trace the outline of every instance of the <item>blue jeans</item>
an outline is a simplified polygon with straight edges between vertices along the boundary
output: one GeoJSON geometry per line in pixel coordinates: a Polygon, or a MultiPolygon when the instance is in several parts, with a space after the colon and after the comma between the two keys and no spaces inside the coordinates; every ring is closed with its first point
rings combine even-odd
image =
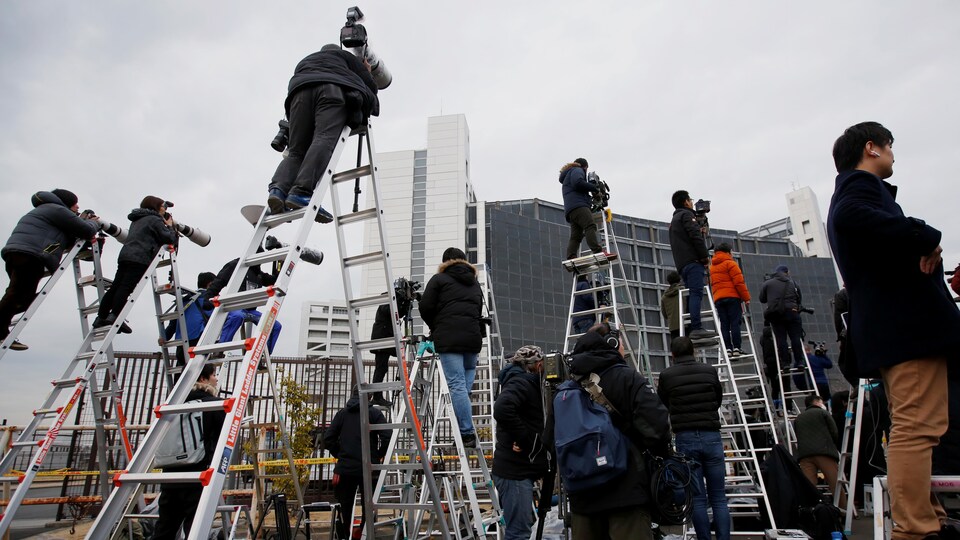
{"type": "Polygon", "coordinates": [[[681,271],[682,280],[687,289],[689,289],[688,305],[688,309],[691,319],[690,328],[691,332],[702,328],[701,319],[701,306],[705,281],[705,266],[697,261],[686,265],[681,271]]]}
{"type": "Polygon", "coordinates": [[[533,501],[534,497],[533,492],[534,481],[530,479],[515,480],[502,478],[493,473],[492,478],[496,488],[505,523],[504,540],[529,540],[534,520],[533,501]]]}
{"type": "Polygon", "coordinates": [[[714,523],[716,527],[716,536],[718,540],[729,540],[731,536],[731,520],[724,487],[725,481],[725,468],[723,447],[719,431],[694,431],[676,432],[676,444],[678,451],[700,463],[700,467],[693,469],[693,480],[700,489],[694,499],[693,504],[692,521],[699,540],[711,538],[710,523],[707,513],[707,499],[713,511],[714,523]],[[702,488],[706,480],[706,491],[702,488]]]}
{"type": "Polygon", "coordinates": [[[451,400],[461,434],[475,434],[472,418],[472,406],[469,394],[474,382],[478,357],[478,353],[440,353],[440,359],[451,395],[451,400]]]}
{"type": "MultiPolygon", "coordinates": [[[[251,308],[229,312],[225,321],[218,341],[222,343],[224,342],[231,341],[238,330],[244,322],[249,321],[255,325],[259,323],[261,316],[260,312],[251,308]]],[[[267,345],[268,351],[272,354],[282,328],[282,326],[278,321],[274,321],[274,325],[268,338],[267,345]]]]}
{"type": "Polygon", "coordinates": [[[579,334],[586,333],[596,322],[595,317],[591,317],[578,320],[575,319],[573,323],[573,332],[579,334]]]}
{"type": "Polygon", "coordinates": [[[723,298],[715,302],[720,326],[721,336],[726,349],[740,349],[742,344],[741,337],[741,324],[742,310],[740,298],[723,298]]]}

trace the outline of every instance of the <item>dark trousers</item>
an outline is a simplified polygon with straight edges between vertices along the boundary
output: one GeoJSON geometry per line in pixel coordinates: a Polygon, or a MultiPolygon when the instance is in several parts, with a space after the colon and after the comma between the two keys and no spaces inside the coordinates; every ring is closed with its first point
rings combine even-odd
{"type": "MultiPolygon", "coordinates": [[[[383,382],[387,373],[389,360],[392,355],[392,352],[379,352],[375,354],[375,368],[373,376],[373,383],[378,383],[383,382]]],[[[373,397],[376,399],[383,399],[383,392],[376,392],[373,397]]]]}
{"type": "Polygon", "coordinates": [[[571,517],[572,533],[573,540],[653,540],[651,517],[649,511],[643,507],[632,507],[617,510],[587,515],[572,513],[571,517]]]}
{"type": "Polygon", "coordinates": [[[104,295],[98,310],[98,317],[103,318],[111,313],[119,315],[138,282],[144,275],[149,265],[144,264],[125,262],[119,262],[116,275],[110,288],[104,295]]]}
{"type": "Polygon", "coordinates": [[[10,252],[4,258],[6,262],[5,268],[10,280],[9,284],[0,302],[0,339],[6,338],[9,333],[11,323],[14,316],[25,311],[36,296],[36,291],[46,269],[39,258],[24,253],[10,252]]]}
{"type": "Polygon", "coordinates": [[[742,345],[741,332],[741,324],[742,310],[740,298],[723,298],[715,302],[720,325],[721,336],[726,349],[740,349],[742,345]]]}
{"type": "Polygon", "coordinates": [[[310,86],[297,90],[291,99],[289,113],[289,137],[288,152],[279,165],[271,181],[270,188],[277,188],[288,194],[292,193],[305,196],[311,195],[317,182],[328,165],[341,133],[347,121],[348,111],[343,91],[340,86],[328,83],[310,86]]]}
{"type": "Polygon", "coordinates": [[[151,540],[175,540],[182,524],[186,538],[189,534],[191,527],[202,493],[202,487],[198,484],[194,486],[166,486],[162,488],[159,498],[159,515],[153,535],[151,540]]]}
{"type": "Polygon", "coordinates": [[[358,489],[360,490],[360,497],[362,512],[362,516],[360,528],[363,529],[365,521],[365,508],[363,505],[366,490],[363,489],[363,480],[362,476],[358,476],[337,474],[334,483],[334,494],[340,506],[340,511],[339,518],[336,525],[338,536],[341,540],[347,540],[351,538],[350,533],[352,528],[351,523],[356,494],[358,489]]]}
{"type": "Polygon", "coordinates": [[[572,210],[567,216],[570,225],[570,237],[568,243],[566,254],[566,259],[572,259],[579,256],[581,242],[585,237],[589,248],[594,253],[601,253],[603,249],[599,242],[597,227],[593,214],[588,207],[583,207],[572,210]]]}
{"type": "MultiPolygon", "coordinates": [[[[803,343],[803,331],[800,317],[798,313],[789,312],[775,320],[770,320],[773,333],[775,337],[781,369],[785,369],[791,365],[788,348],[788,339],[793,355],[792,366],[806,368],[806,358],[803,343]]],[[[801,379],[806,381],[809,377],[805,374],[801,379]]]]}
{"type": "Polygon", "coordinates": [[[687,306],[690,317],[690,330],[691,332],[702,328],[701,317],[701,307],[704,290],[705,280],[705,267],[702,263],[696,262],[686,264],[681,271],[681,276],[684,284],[689,291],[687,306]]]}

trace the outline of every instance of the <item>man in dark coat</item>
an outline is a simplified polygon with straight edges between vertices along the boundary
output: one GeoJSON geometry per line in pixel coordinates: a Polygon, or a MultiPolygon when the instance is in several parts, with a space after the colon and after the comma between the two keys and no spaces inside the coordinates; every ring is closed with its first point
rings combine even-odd
{"type": "MultiPolygon", "coordinates": [[[[172,483],[162,485],[159,500],[159,515],[153,535],[151,540],[173,540],[177,538],[179,529],[183,527],[184,537],[188,537],[200,498],[204,487],[198,483],[172,483]]],[[[163,467],[164,472],[194,472],[207,470],[215,453],[217,443],[227,414],[221,409],[202,412],[202,432],[205,455],[197,464],[163,467]]],[[[203,368],[193,388],[185,401],[217,401],[221,399],[218,394],[219,383],[215,366],[207,363],[203,368]]]]}
{"type": "MultiPolygon", "coordinates": [[[[386,338],[394,336],[395,325],[393,323],[390,304],[383,304],[378,307],[372,329],[371,336],[373,340],[386,338]]],[[[388,365],[390,357],[395,356],[396,352],[394,346],[389,348],[379,349],[373,351],[375,359],[375,366],[372,383],[379,383],[384,380],[388,370],[388,365]]],[[[377,406],[388,407],[392,407],[392,402],[384,398],[382,392],[376,392],[373,396],[372,404],[377,406]]]]}
{"type": "Polygon", "coordinates": [[[562,185],[565,219],[570,225],[570,235],[565,256],[566,260],[578,257],[582,240],[586,238],[588,246],[593,253],[602,253],[603,249],[599,241],[597,227],[591,207],[593,188],[586,178],[589,163],[583,158],[578,158],[573,162],[565,164],[560,170],[559,181],[562,185]]]}
{"type": "MultiPolygon", "coordinates": [[[[338,538],[349,539],[348,524],[352,522],[352,517],[357,490],[360,489],[361,505],[367,491],[364,486],[362,473],[363,469],[361,419],[359,414],[367,414],[371,425],[387,423],[382,411],[368,405],[361,407],[361,401],[355,387],[353,395],[343,408],[336,414],[323,435],[324,446],[337,460],[334,470],[334,491],[341,510],[337,524],[338,538]]],[[[391,431],[379,429],[370,431],[370,459],[375,463],[382,462],[386,454],[391,431]]],[[[360,528],[363,528],[366,517],[364,508],[360,528]]]]}
{"type": "MultiPolygon", "coordinates": [[[[142,201],[139,208],[132,210],[128,217],[132,222],[125,242],[118,256],[118,268],[112,284],[101,300],[97,316],[91,325],[95,328],[113,325],[126,304],[129,297],[163,245],[178,243],[178,237],[173,225],[173,218],[167,211],[167,202],[159,197],[147,196],[142,201]]],[[[119,332],[130,334],[131,330],[122,320],[119,332]]]]}
{"type": "Polygon", "coordinates": [[[810,389],[814,382],[807,380],[806,359],[803,342],[803,331],[800,310],[802,303],[802,292],[790,276],[788,267],[780,265],[775,270],[771,278],[764,282],[759,293],[759,301],[765,305],[764,319],[770,323],[775,338],[780,368],[784,369],[791,365],[790,356],[791,350],[793,356],[792,367],[802,371],[794,378],[799,389],[810,389]]]}
{"type": "MultiPolygon", "coordinates": [[[[289,82],[285,108],[289,124],[289,146],[269,185],[268,205],[272,213],[281,213],[286,209],[297,209],[308,205],[317,182],[328,164],[344,126],[357,127],[365,123],[369,116],[379,114],[378,88],[371,74],[369,64],[334,44],[329,44],[301,60],[289,82]]],[[[326,211],[321,210],[327,222],[333,218],[326,211]]]]}
{"type": "MultiPolygon", "coordinates": [[[[19,220],[1,253],[10,282],[0,303],[0,342],[7,338],[12,320],[16,314],[24,312],[35,298],[39,283],[46,271],[55,271],[66,247],[71,245],[77,238],[93,238],[99,227],[96,216],[78,216],[79,205],[77,196],[68,190],[56,189],[50,192],[39,191],[30,198],[34,208],[19,220]]],[[[11,350],[27,350],[27,346],[14,340],[9,346],[11,350]]]]}
{"type": "Polygon", "coordinates": [[[834,256],[849,294],[850,308],[849,332],[861,377],[881,375],[887,395],[892,422],[887,455],[894,539],[918,538],[939,533],[944,512],[930,488],[932,450],[948,427],[948,358],[955,358],[960,347],[960,314],[942,278],[941,232],[917,218],[906,216],[896,201],[897,188],[884,180],[893,175],[893,135],[877,122],[866,122],[849,127],[835,142],[833,153],[838,175],[828,214],[827,229],[834,256]]]}
{"type": "Polygon", "coordinates": [[[676,438],[677,451],[698,462],[701,466],[693,469],[693,480],[699,487],[693,502],[692,521],[699,540],[710,540],[712,528],[707,513],[708,500],[713,513],[714,525],[718,540],[730,540],[731,522],[725,489],[725,464],[723,443],[720,432],[720,421],[718,412],[723,398],[723,391],[717,371],[713,366],[698,362],[694,356],[694,345],[688,337],[677,337],[670,344],[674,364],[659,375],[658,394],[669,410],[671,425],[676,438]]]}
{"type": "Polygon", "coordinates": [[[649,474],[645,466],[642,451],[649,450],[656,455],[666,455],[670,441],[670,424],[668,411],[645,378],[625,362],[619,335],[604,323],[596,325],[576,342],[571,365],[572,375],[582,377],[596,372],[600,377],[599,387],[620,415],[613,415],[613,423],[630,441],[629,468],[620,480],[600,487],[569,494],[572,514],[573,538],[591,540],[652,539],[650,506],[652,502],[649,474]]]}
{"type": "Polygon", "coordinates": [[[505,523],[504,540],[526,540],[530,539],[533,522],[534,482],[551,472],[550,444],[545,444],[543,437],[545,425],[541,378],[544,356],[540,348],[535,346],[525,346],[520,348],[499,374],[500,392],[494,406],[494,418],[496,422],[497,440],[493,461],[492,478],[497,489],[505,523]]]}
{"type": "Polygon", "coordinates": [[[694,340],[705,340],[717,337],[717,333],[703,329],[701,321],[701,307],[705,282],[705,273],[710,260],[703,233],[693,210],[693,200],[686,190],[678,190],[672,196],[672,203],[675,209],[669,228],[670,246],[675,265],[681,276],[684,284],[689,291],[687,307],[690,315],[690,338],[694,340]]]}
{"type": "Polygon", "coordinates": [[[478,357],[485,334],[484,322],[481,317],[483,302],[483,294],[477,279],[477,269],[466,260],[466,255],[458,248],[450,247],[443,252],[441,264],[436,274],[428,281],[419,304],[421,317],[430,329],[430,335],[440,359],[449,390],[460,433],[466,446],[475,446],[477,442],[472,416],[472,406],[469,394],[474,382],[478,357]]]}
{"type": "MultiPolygon", "coordinates": [[[[183,314],[186,327],[186,333],[187,343],[177,347],[176,353],[178,365],[185,366],[188,348],[198,345],[212,310],[203,307],[203,300],[206,290],[216,277],[212,272],[203,272],[198,275],[198,289],[193,293],[184,294],[183,301],[185,302],[183,314]]],[[[171,319],[168,324],[163,338],[159,338],[158,344],[162,346],[172,338],[183,339],[183,329],[179,327],[179,319],[171,319]]]]}
{"type": "MultiPolygon", "coordinates": [[[[812,484],[817,485],[818,470],[823,474],[831,494],[835,491],[837,482],[839,455],[836,443],[838,436],[838,429],[822,398],[816,395],[810,395],[805,398],[805,411],[798,415],[794,422],[797,444],[797,448],[794,454],[803,473],[812,484]]],[[[841,494],[840,507],[845,507],[845,495],[841,494]]]]}

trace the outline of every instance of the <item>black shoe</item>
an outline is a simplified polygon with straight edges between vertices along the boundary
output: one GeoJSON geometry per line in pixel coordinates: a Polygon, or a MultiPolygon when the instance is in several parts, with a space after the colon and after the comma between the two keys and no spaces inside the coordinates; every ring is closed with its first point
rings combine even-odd
{"type": "Polygon", "coordinates": [[[387,408],[392,408],[393,404],[394,403],[382,397],[377,397],[371,400],[371,405],[387,408]]]}
{"type": "Polygon", "coordinates": [[[690,340],[699,340],[710,339],[718,337],[718,333],[703,329],[696,329],[691,332],[689,336],[690,340]]]}
{"type": "Polygon", "coordinates": [[[469,434],[461,434],[462,441],[465,448],[479,448],[477,437],[475,433],[471,433],[469,434]]]}
{"type": "Polygon", "coordinates": [[[15,340],[10,344],[9,349],[13,351],[20,351],[27,350],[29,347],[25,344],[22,343],[17,340],[15,340]]]}
{"type": "Polygon", "coordinates": [[[97,316],[92,323],[92,328],[99,328],[112,325],[116,321],[116,316],[111,313],[104,317],[97,316]]]}
{"type": "Polygon", "coordinates": [[[119,333],[130,334],[132,333],[132,328],[124,322],[120,324],[119,333]]]}

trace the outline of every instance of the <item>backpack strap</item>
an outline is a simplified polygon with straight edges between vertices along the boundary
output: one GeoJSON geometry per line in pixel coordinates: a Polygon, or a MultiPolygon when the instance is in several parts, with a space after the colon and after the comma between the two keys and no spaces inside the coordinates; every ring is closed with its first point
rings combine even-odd
{"type": "Polygon", "coordinates": [[[577,380],[578,384],[589,394],[592,400],[605,408],[610,413],[620,416],[617,410],[610,401],[603,393],[603,388],[599,385],[600,375],[616,365],[603,369],[600,374],[593,372],[577,380]]]}

